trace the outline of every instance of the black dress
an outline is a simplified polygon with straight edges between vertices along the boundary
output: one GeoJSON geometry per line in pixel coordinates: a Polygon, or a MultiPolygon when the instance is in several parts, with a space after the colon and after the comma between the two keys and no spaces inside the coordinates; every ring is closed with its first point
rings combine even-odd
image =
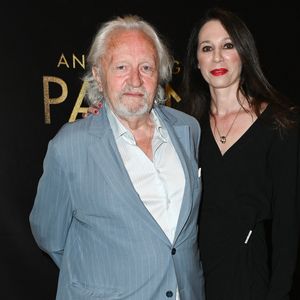
{"type": "Polygon", "coordinates": [[[208,300],[287,300],[292,281],[297,255],[298,225],[297,200],[297,172],[299,168],[298,155],[299,136],[297,128],[286,130],[281,133],[272,126],[270,121],[272,109],[270,104],[262,114],[239,140],[222,156],[212,134],[208,120],[202,124],[202,140],[200,148],[200,165],[202,169],[203,195],[199,221],[199,242],[206,283],[206,295],[208,300]]]}

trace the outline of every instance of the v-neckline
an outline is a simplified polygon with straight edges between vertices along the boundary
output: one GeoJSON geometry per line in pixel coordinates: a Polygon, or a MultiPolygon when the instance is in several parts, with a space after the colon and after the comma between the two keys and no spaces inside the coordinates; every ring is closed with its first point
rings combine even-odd
{"type": "Polygon", "coordinates": [[[208,119],[208,127],[210,138],[211,138],[215,148],[216,148],[218,155],[222,158],[224,158],[229,155],[227,154],[234,150],[234,148],[238,147],[238,145],[242,143],[245,138],[251,133],[260,121],[262,117],[266,112],[269,108],[270,105],[267,105],[267,106],[264,110],[260,115],[238,139],[222,154],[222,153],[214,137],[214,136],[210,123],[209,116],[208,119]]]}

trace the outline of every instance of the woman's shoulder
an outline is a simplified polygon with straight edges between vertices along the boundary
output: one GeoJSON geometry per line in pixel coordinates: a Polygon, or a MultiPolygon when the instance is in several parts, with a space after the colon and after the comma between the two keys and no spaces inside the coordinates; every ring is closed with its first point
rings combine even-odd
{"type": "Polygon", "coordinates": [[[267,135],[271,136],[272,143],[275,147],[275,145],[281,145],[280,147],[283,149],[291,147],[298,147],[300,139],[300,115],[298,107],[290,107],[290,109],[283,110],[273,105],[269,104],[267,110],[262,115],[262,120],[261,124],[266,129],[267,135]]]}
{"type": "Polygon", "coordinates": [[[299,127],[300,117],[300,107],[296,105],[287,106],[283,107],[283,106],[271,103],[262,107],[259,118],[266,124],[269,124],[273,129],[284,130],[294,129],[299,127]]]}

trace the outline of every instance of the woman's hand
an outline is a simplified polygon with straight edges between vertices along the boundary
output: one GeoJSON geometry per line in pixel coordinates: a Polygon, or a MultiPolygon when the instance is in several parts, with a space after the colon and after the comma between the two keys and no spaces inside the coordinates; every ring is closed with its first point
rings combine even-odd
{"type": "Polygon", "coordinates": [[[98,101],[100,102],[94,103],[96,104],[91,104],[88,108],[87,113],[82,113],[82,117],[85,118],[91,114],[96,115],[98,115],[103,105],[102,102],[98,101]]]}

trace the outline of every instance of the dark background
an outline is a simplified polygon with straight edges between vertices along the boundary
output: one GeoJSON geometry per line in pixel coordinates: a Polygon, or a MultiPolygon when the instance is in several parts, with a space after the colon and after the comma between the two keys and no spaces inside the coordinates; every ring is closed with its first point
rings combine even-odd
{"type": "MultiPolygon", "coordinates": [[[[28,217],[33,204],[37,184],[42,172],[42,163],[46,150],[48,141],[53,137],[62,124],[68,121],[82,84],[80,80],[84,70],[81,66],[72,67],[72,53],[79,57],[87,54],[88,48],[100,23],[113,16],[128,13],[137,13],[156,26],[169,43],[177,60],[182,61],[191,27],[203,11],[210,6],[218,4],[239,14],[251,30],[256,40],[263,69],[268,78],[276,88],[296,102],[300,103],[298,95],[300,65],[299,60],[299,23],[300,13],[293,1],[196,1],[182,1],[176,4],[170,1],[82,1],[54,1],[32,1],[2,1],[0,9],[0,51],[1,67],[0,90],[1,96],[0,113],[1,142],[0,171],[1,180],[0,237],[0,299],[7,300],[36,299],[51,300],[55,299],[58,270],[49,258],[36,246],[29,228],[28,217]],[[51,124],[45,124],[43,95],[43,76],[56,76],[65,81],[68,88],[68,96],[63,103],[51,106],[51,124]],[[70,66],[56,66],[63,52],[70,66]]],[[[298,262],[292,300],[300,300],[300,267],[298,262]]],[[[175,91],[180,78],[180,73],[174,76],[172,86],[175,91]]],[[[57,87],[51,86],[53,97],[61,92],[57,87]]],[[[172,100],[171,105],[180,108],[180,104],[172,100]]]]}

